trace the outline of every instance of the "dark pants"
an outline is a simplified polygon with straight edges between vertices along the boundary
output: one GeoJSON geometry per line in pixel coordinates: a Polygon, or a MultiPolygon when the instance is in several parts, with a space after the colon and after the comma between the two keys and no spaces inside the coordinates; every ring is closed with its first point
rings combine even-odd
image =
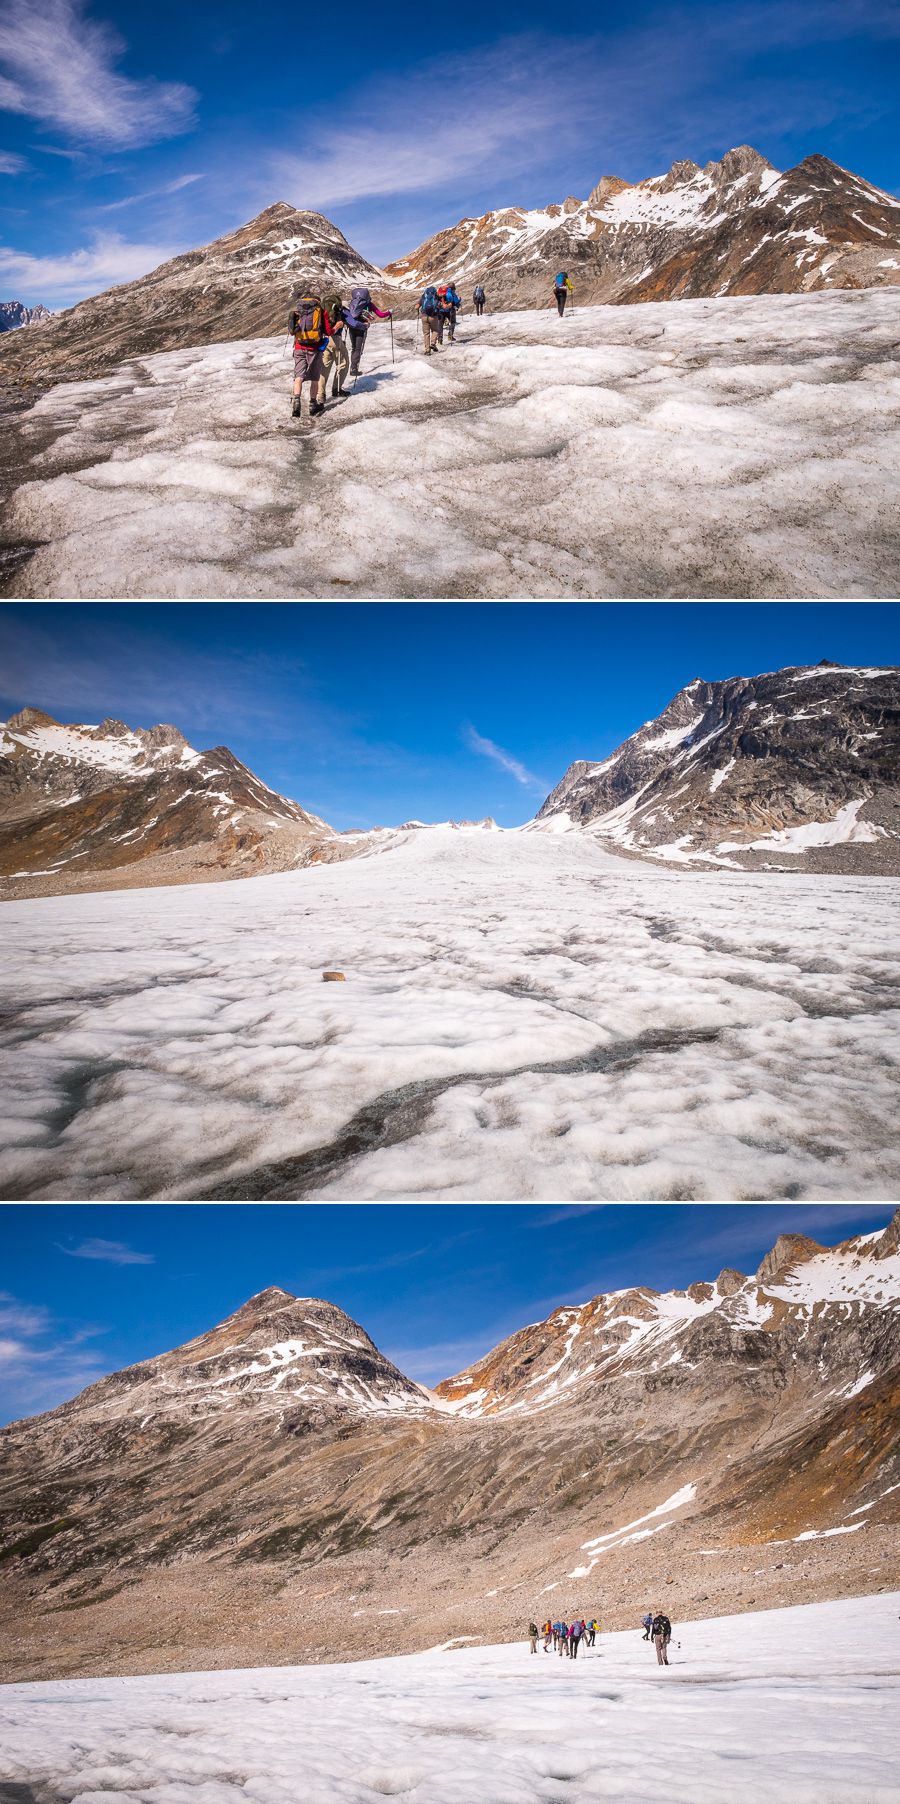
{"type": "Polygon", "coordinates": [[[580,1637],[572,1637],[570,1641],[570,1652],[572,1659],[577,1658],[578,1651],[579,1649],[580,1637]]]}
{"type": "Polygon", "coordinates": [[[568,291],[564,288],[558,288],[555,291],[559,317],[563,316],[568,295],[568,291]]]}
{"type": "Polygon", "coordinates": [[[480,317],[483,313],[485,305],[484,300],[475,300],[474,304],[476,315],[480,317]]]}
{"type": "Polygon", "coordinates": [[[358,328],[348,324],[347,330],[349,334],[351,347],[351,356],[349,370],[349,375],[354,376],[359,373],[360,363],[367,335],[367,327],[363,326],[358,328]]]}
{"type": "Polygon", "coordinates": [[[593,1647],[595,1643],[595,1631],[590,1629],[587,1633],[587,1645],[593,1647]]]}

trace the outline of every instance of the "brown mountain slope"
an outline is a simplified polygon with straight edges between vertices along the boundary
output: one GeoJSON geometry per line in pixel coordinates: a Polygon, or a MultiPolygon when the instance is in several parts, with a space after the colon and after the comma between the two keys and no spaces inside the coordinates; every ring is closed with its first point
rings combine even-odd
{"type": "Polygon", "coordinates": [[[519,1634],[527,1614],[599,1612],[606,1627],[624,1626],[660,1596],[674,1618],[872,1590],[897,1581],[900,1468],[895,1424],[900,1360],[900,1263],[895,1230],[857,1237],[833,1249],[789,1245],[753,1279],[733,1272],[663,1295],[644,1287],[594,1298],[527,1327],[433,1394],[408,1381],[339,1308],[272,1288],[188,1345],[103,1380],[66,1405],[0,1431],[0,1554],[5,1576],[3,1677],[250,1664],[415,1649],[459,1636],[501,1640],[519,1634]]]}

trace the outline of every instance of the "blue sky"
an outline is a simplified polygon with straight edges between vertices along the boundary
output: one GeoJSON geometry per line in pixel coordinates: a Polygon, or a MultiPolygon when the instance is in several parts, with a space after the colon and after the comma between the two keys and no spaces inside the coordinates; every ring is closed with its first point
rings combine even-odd
{"type": "Polygon", "coordinates": [[[0,710],[4,716],[29,702],[65,721],[96,722],[108,715],[145,728],[161,720],[177,725],[199,750],[225,743],[264,780],[340,828],[492,815],[504,827],[529,819],[574,758],[602,759],[697,676],[712,679],[829,659],[856,665],[900,663],[900,607],[896,604],[554,604],[0,604],[0,710]]]}
{"type": "Polygon", "coordinates": [[[324,1296],[361,1322],[381,1349],[412,1377],[431,1384],[462,1369],[514,1330],[564,1304],[639,1283],[663,1290],[714,1277],[727,1264],[752,1273],[780,1232],[805,1232],[825,1245],[888,1223],[891,1205],[306,1205],[7,1206],[3,1212],[4,1258],[0,1313],[0,1422],[53,1406],[101,1375],[183,1343],[226,1317],[257,1291],[275,1283],[298,1295],[324,1296]]]}
{"type": "Polygon", "coordinates": [[[895,0],[660,0],[572,0],[558,12],[533,0],[500,10],[461,0],[442,10],[434,34],[411,0],[335,13],[326,7],[262,12],[240,0],[158,0],[144,8],[116,0],[5,0],[0,20],[0,297],[59,306],[145,272],[170,255],[234,228],[278,198],[328,213],[362,252],[379,263],[410,249],[436,229],[491,207],[584,196],[604,172],[636,180],[688,156],[701,163],[747,141],[784,168],[817,149],[892,192],[900,186],[897,109],[900,15],[895,0]]]}

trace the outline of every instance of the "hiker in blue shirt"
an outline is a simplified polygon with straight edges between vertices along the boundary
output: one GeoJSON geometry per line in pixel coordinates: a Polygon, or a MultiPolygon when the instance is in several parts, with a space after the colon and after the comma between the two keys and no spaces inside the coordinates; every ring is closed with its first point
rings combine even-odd
{"type": "Polygon", "coordinates": [[[448,333],[448,339],[450,343],[454,342],[456,323],[457,309],[462,307],[462,302],[453,284],[451,283],[438,288],[438,297],[440,305],[439,326],[439,341],[442,342],[443,332],[443,327],[446,323],[448,333]]]}
{"type": "Polygon", "coordinates": [[[644,1631],[642,1639],[647,1642],[650,1638],[653,1622],[653,1614],[649,1610],[642,1619],[642,1624],[644,1631]]]}
{"type": "Polygon", "coordinates": [[[574,292],[566,272],[559,272],[555,278],[554,291],[559,317],[563,317],[568,296],[574,292]]]}

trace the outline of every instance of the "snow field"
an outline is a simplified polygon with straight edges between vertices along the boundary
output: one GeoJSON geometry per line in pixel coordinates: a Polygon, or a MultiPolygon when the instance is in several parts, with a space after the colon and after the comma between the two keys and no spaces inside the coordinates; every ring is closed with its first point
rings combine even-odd
{"type": "Polygon", "coordinates": [[[900,451],[900,366],[896,352],[896,294],[875,290],[586,308],[561,321],[542,311],[463,319],[457,344],[429,361],[414,355],[414,325],[397,321],[394,366],[385,327],[372,329],[357,390],[312,427],[288,419],[290,371],[282,340],[256,340],[167,353],[125,365],[111,378],[57,387],[26,418],[42,433],[52,420],[59,435],[34,461],[10,505],[7,533],[39,547],[16,578],[18,594],[34,596],[286,597],[569,596],[895,596],[898,578],[895,471],[900,451]]]}
{"type": "MultiPolygon", "coordinates": [[[[668,1670],[660,1669],[639,1630],[602,1636],[575,1661],[529,1651],[527,1642],[497,1647],[463,1647],[359,1663],[8,1685],[0,1693],[0,1732],[8,1781],[43,1785],[71,1804],[164,1804],[379,1804],[386,1797],[424,1804],[587,1804],[596,1799],[635,1804],[658,1797],[679,1804],[895,1804],[899,1593],[675,1625],[668,1670]]],[[[637,1618],[648,1600],[635,1599],[637,1618]]]]}
{"type": "Polygon", "coordinates": [[[896,886],[891,880],[661,871],[608,854],[586,836],[472,831],[396,834],[390,850],[333,866],[230,884],[91,894],[6,904],[0,974],[7,1023],[0,1067],[4,1104],[0,1182],[8,1196],[112,1199],[200,1194],[232,1182],[251,1195],[307,1194],[278,1162],[331,1147],[335,1160],[307,1189],[326,1198],[594,1198],[897,1197],[900,1179],[894,1120],[898,1046],[896,886]],[[393,1141],[342,1152],[342,1136],[358,1110],[384,1097],[400,1121],[393,1141]],[[322,984],[323,969],[344,970],[346,984],[322,984]]]}

